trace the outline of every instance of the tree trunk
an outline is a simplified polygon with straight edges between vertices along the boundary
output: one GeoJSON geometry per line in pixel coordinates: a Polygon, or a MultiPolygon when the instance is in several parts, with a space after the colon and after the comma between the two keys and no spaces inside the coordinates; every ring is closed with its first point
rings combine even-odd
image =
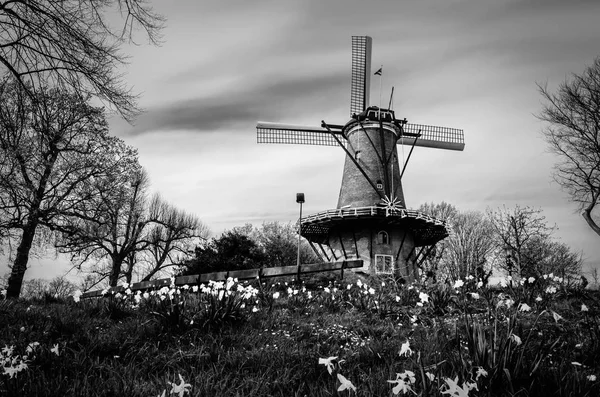
{"type": "Polygon", "coordinates": [[[593,202],[583,211],[582,215],[590,227],[596,234],[600,235],[600,225],[599,227],[593,219],[592,220],[591,213],[595,206],[595,202],[593,202]]]}
{"type": "Polygon", "coordinates": [[[21,241],[17,249],[16,257],[8,280],[7,293],[7,298],[12,298],[17,299],[20,295],[24,276],[27,266],[30,251],[37,227],[37,222],[29,222],[23,230],[21,241]]]}
{"type": "Polygon", "coordinates": [[[117,286],[121,271],[121,267],[124,259],[117,255],[111,255],[112,263],[111,272],[109,278],[109,286],[111,287],[115,287],[117,286]]]}

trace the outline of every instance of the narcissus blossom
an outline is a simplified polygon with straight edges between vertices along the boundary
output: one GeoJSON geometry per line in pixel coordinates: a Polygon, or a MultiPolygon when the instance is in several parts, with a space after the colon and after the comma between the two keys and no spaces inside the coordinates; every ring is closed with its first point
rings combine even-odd
{"type": "Polygon", "coordinates": [[[333,357],[323,358],[319,358],[318,363],[320,365],[325,365],[330,375],[331,375],[334,367],[333,361],[337,359],[337,356],[331,356],[333,357]]]}
{"type": "Polygon", "coordinates": [[[171,392],[169,393],[173,394],[177,394],[180,396],[178,397],[183,397],[186,392],[190,393],[189,392],[188,388],[191,388],[191,384],[187,384],[184,380],[180,374],[179,373],[180,384],[172,383],[170,383],[172,388],[171,392]]]}
{"type": "Polygon", "coordinates": [[[408,340],[406,342],[401,345],[401,348],[399,354],[401,356],[407,356],[407,357],[411,355],[413,351],[412,350],[410,347],[410,344],[408,340]]]}
{"type": "Polygon", "coordinates": [[[356,392],[356,387],[347,379],[342,375],[338,373],[337,377],[341,384],[339,388],[338,387],[338,391],[342,391],[351,389],[356,392]]]}

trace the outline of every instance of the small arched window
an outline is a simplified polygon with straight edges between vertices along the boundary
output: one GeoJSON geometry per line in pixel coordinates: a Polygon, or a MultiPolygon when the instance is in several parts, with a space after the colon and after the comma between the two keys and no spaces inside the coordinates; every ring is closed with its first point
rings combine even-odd
{"type": "Polygon", "coordinates": [[[380,231],[377,236],[378,242],[378,244],[389,244],[389,238],[388,233],[384,231],[380,231]]]}
{"type": "Polygon", "coordinates": [[[377,180],[376,184],[377,188],[377,189],[382,190],[383,188],[383,184],[381,180],[377,180]]]}

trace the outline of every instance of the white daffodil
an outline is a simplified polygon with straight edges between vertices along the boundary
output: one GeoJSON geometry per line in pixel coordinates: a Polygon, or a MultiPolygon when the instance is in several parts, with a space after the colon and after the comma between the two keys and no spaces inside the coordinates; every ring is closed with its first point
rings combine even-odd
{"type": "Polygon", "coordinates": [[[393,387],[392,391],[395,396],[401,392],[405,394],[412,390],[410,383],[406,382],[400,375],[402,374],[397,374],[397,378],[394,380],[389,380],[386,382],[390,383],[394,383],[397,385],[393,387]]]}
{"type": "Polygon", "coordinates": [[[330,375],[332,374],[334,366],[333,361],[337,359],[337,356],[331,356],[333,357],[323,358],[319,358],[318,363],[320,365],[325,365],[330,375]]]}
{"type": "Polygon", "coordinates": [[[460,279],[459,279],[457,280],[456,280],[454,284],[454,288],[457,289],[463,286],[464,286],[464,282],[460,279]]]}
{"type": "Polygon", "coordinates": [[[458,376],[454,380],[446,377],[445,381],[447,385],[447,389],[441,393],[444,394],[448,394],[454,397],[468,397],[469,389],[468,385],[463,384],[463,387],[458,386],[458,376]]]}
{"type": "Polygon", "coordinates": [[[476,380],[475,378],[476,382],[479,378],[481,376],[487,377],[488,376],[488,372],[482,367],[478,367],[476,374],[476,380]]]}
{"type": "Polygon", "coordinates": [[[587,312],[589,311],[588,307],[584,304],[582,304],[581,307],[581,311],[583,312],[587,312]]]}
{"type": "Polygon", "coordinates": [[[406,342],[401,345],[401,348],[399,354],[401,356],[405,356],[407,357],[411,355],[413,351],[412,350],[410,347],[410,344],[408,340],[406,342]]]}
{"type": "Polygon", "coordinates": [[[342,375],[338,373],[337,377],[341,384],[337,391],[341,391],[348,390],[350,389],[356,392],[356,387],[347,379],[342,375]]]}
{"type": "Polygon", "coordinates": [[[178,397],[183,397],[186,392],[190,393],[189,392],[188,388],[191,388],[191,384],[187,384],[184,380],[180,374],[178,374],[180,380],[180,384],[172,383],[170,383],[172,388],[171,392],[169,393],[173,394],[177,394],[180,396],[178,397]]]}
{"type": "Polygon", "coordinates": [[[419,294],[419,298],[421,302],[421,303],[425,303],[429,301],[429,295],[423,292],[420,292],[419,294]]]}
{"type": "Polygon", "coordinates": [[[525,303],[521,303],[519,306],[519,310],[524,312],[528,312],[531,311],[531,307],[525,303]]]}
{"type": "Polygon", "coordinates": [[[59,355],[59,346],[60,345],[56,344],[50,349],[50,352],[56,354],[58,357],[59,355]]]}
{"type": "Polygon", "coordinates": [[[511,334],[510,338],[515,342],[517,346],[521,345],[522,343],[522,341],[520,337],[514,334],[511,334]]]}

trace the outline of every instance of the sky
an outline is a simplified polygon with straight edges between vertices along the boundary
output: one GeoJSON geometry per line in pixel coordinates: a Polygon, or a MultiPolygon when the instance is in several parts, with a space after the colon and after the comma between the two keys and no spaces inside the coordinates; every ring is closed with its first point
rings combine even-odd
{"type": "MultiPolygon", "coordinates": [[[[466,147],[463,153],[416,147],[402,181],[408,208],[428,202],[446,201],[465,211],[518,205],[541,208],[549,224],[558,226],[555,236],[585,257],[587,266],[600,267],[600,239],[587,225],[569,198],[551,178],[555,156],[549,153],[540,131],[545,125],[535,117],[543,105],[536,83],[547,84],[551,90],[574,73],[580,73],[600,55],[600,1],[518,0],[466,0],[372,1],[340,0],[212,1],[182,0],[166,2],[154,1],[155,9],[167,18],[161,47],[140,44],[123,47],[131,61],[124,71],[126,80],[140,96],[140,105],[146,110],[132,126],[115,115],[110,118],[111,132],[138,149],[141,164],[148,170],[154,190],[176,206],[199,216],[215,234],[239,225],[268,221],[295,222],[298,217],[297,191],[305,193],[304,215],[336,207],[345,157],[341,148],[297,145],[257,145],[255,127],[257,120],[317,126],[322,120],[339,125],[349,121],[351,49],[351,35],[370,35],[373,39],[372,72],[383,66],[380,94],[378,77],[371,84],[371,105],[387,104],[393,86],[395,115],[411,122],[464,129],[466,147]]],[[[69,268],[51,258],[33,259],[25,278],[49,278],[69,268]]]]}

